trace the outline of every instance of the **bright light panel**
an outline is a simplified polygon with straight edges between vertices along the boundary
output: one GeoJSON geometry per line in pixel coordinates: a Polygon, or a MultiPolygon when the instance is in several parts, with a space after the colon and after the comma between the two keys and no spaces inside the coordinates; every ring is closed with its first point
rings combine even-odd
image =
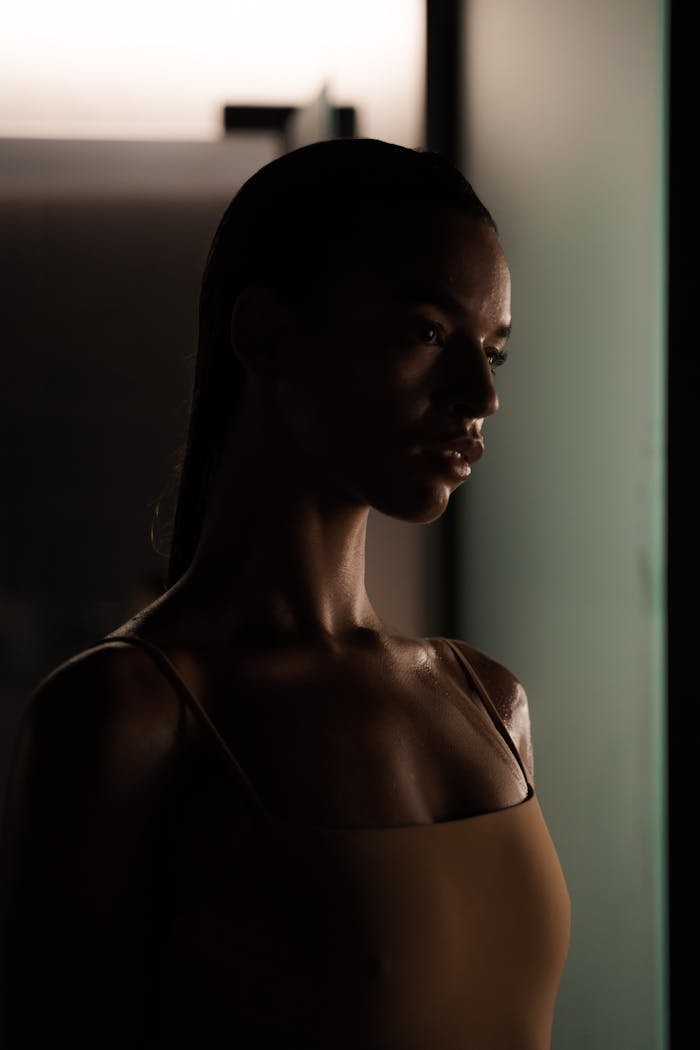
{"type": "Polygon", "coordinates": [[[121,0],[119,5],[102,6],[91,0],[38,0],[6,7],[0,39],[0,135],[7,137],[128,138],[205,140],[220,138],[224,103],[308,104],[326,81],[331,102],[358,107],[359,133],[415,146],[421,144],[425,21],[423,0],[200,0],[196,4],[189,0],[121,0]]]}

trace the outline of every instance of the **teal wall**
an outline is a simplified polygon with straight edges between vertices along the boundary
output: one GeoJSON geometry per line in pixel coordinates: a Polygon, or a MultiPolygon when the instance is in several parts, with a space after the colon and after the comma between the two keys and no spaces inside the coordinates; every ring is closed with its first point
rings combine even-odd
{"type": "Polygon", "coordinates": [[[665,784],[664,649],[665,125],[666,7],[663,0],[473,0],[465,5],[463,82],[464,170],[497,219],[513,276],[513,330],[510,362],[497,374],[502,408],[485,426],[487,452],[457,496],[461,534],[462,636],[509,666],[527,687],[532,717],[537,791],[564,868],[572,900],[572,942],[555,1015],[553,1050],[659,1050],[666,1046],[665,784]]]}

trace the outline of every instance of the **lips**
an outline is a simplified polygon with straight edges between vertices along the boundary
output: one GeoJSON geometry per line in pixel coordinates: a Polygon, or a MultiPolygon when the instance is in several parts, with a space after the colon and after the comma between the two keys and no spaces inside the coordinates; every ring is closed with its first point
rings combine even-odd
{"type": "Polygon", "coordinates": [[[452,451],[457,451],[467,463],[472,464],[479,460],[482,456],[484,452],[484,444],[483,440],[478,440],[462,434],[461,436],[446,437],[440,442],[427,446],[428,450],[437,453],[452,451]]]}
{"type": "Polygon", "coordinates": [[[458,480],[462,480],[469,476],[471,472],[471,466],[468,460],[460,454],[453,451],[447,453],[443,451],[436,451],[426,450],[425,455],[426,459],[432,466],[432,468],[437,468],[442,474],[446,474],[458,480]]]}

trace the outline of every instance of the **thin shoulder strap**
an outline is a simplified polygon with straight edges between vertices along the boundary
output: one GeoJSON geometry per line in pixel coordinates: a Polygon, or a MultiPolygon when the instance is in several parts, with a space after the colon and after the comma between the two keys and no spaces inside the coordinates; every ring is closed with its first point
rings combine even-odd
{"type": "Polygon", "coordinates": [[[265,821],[272,822],[274,818],[261,798],[247,775],[201,704],[191,691],[175,666],[162,650],[144,638],[132,633],[128,635],[107,635],[87,648],[95,648],[109,642],[123,642],[142,646],[149,652],[165,676],[199,721],[206,727],[219,750],[223,754],[228,768],[265,821]]]}
{"type": "Polygon", "coordinates": [[[459,647],[451,639],[443,638],[455,654],[467,673],[467,677],[472,680],[478,691],[487,710],[499,732],[518,762],[528,787],[529,795],[533,794],[533,788],[519,752],[495,705],[491,699],[481,680],[470,662],[459,647]]]}

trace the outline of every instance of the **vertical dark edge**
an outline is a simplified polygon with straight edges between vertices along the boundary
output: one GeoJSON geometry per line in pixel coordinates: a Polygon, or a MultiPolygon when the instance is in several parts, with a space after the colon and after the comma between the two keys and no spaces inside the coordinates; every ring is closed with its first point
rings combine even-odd
{"type": "Polygon", "coordinates": [[[460,114],[461,109],[460,88],[461,33],[463,0],[427,0],[426,13],[426,140],[428,149],[441,153],[454,163],[459,165],[461,153],[460,114]]]}
{"type": "MultiPolygon", "coordinates": [[[[427,149],[440,153],[458,167],[462,166],[461,91],[460,63],[462,56],[462,35],[463,11],[467,0],[427,0],[426,13],[425,138],[427,149]]],[[[461,614],[460,591],[460,537],[458,508],[453,495],[445,512],[439,521],[438,544],[438,565],[441,584],[438,599],[440,622],[437,633],[449,637],[459,637],[461,614]]]]}
{"type": "Polygon", "coordinates": [[[700,395],[700,356],[694,349],[692,336],[697,288],[694,202],[691,198],[691,181],[696,181],[696,163],[691,154],[695,146],[695,86],[690,77],[696,38],[691,23],[694,9],[689,4],[668,0],[669,36],[668,223],[667,496],[667,605],[668,845],[670,1017],[671,1047],[680,1050],[696,1045],[697,1017],[698,945],[700,941],[698,898],[700,883],[693,855],[698,823],[696,802],[698,735],[695,707],[698,678],[697,656],[700,640],[700,592],[697,569],[697,520],[692,511],[698,479],[698,402],[700,395]]]}

